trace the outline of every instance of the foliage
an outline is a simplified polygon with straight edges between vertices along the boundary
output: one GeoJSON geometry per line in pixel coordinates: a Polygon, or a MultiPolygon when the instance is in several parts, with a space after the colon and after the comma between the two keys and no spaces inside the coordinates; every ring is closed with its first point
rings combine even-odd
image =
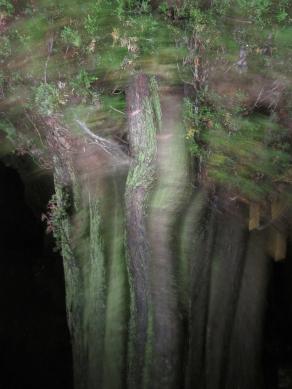
{"type": "Polygon", "coordinates": [[[0,63],[4,61],[4,59],[5,59],[10,56],[12,51],[11,48],[11,44],[9,39],[7,36],[4,36],[0,37],[0,63]]]}
{"type": "MultiPolygon", "coordinates": [[[[28,107],[39,114],[48,116],[54,113],[61,114],[71,127],[77,114],[90,121],[92,131],[103,131],[103,127],[124,125],[125,91],[130,76],[140,70],[171,84],[195,85],[194,78],[199,66],[228,73],[238,59],[240,47],[247,47],[249,70],[254,76],[262,74],[266,77],[291,77],[291,71],[285,64],[292,60],[291,47],[291,11],[288,0],[222,0],[214,0],[209,8],[204,1],[183,1],[180,6],[173,6],[167,1],[158,2],[158,6],[154,11],[149,0],[87,0],[83,2],[62,0],[57,5],[52,1],[42,1],[33,5],[29,2],[14,3],[8,0],[0,0],[0,10],[11,18],[17,16],[0,37],[0,93],[11,102],[21,102],[20,107],[28,107]],[[270,55],[265,55],[266,45],[270,45],[270,55]],[[201,42],[198,47],[189,42],[201,42]]],[[[290,169],[289,140],[284,128],[277,121],[255,115],[249,116],[239,89],[231,107],[225,104],[225,97],[206,90],[197,90],[194,86],[193,95],[184,100],[184,122],[186,141],[192,155],[204,165],[209,179],[224,183],[243,191],[249,196],[259,190],[264,194],[274,190],[276,177],[284,175],[290,169]],[[255,158],[250,146],[253,141],[259,158],[255,158]],[[280,142],[274,142],[280,135],[280,142]],[[268,133],[272,140],[267,141],[268,133]]],[[[12,105],[8,107],[9,117],[13,117],[12,105]]]]}
{"type": "Polygon", "coordinates": [[[91,94],[90,88],[92,83],[97,80],[97,77],[88,73],[83,69],[81,69],[74,79],[70,82],[70,86],[72,87],[72,91],[76,94],[80,96],[85,96],[85,97],[91,94]]]}
{"type": "Polygon", "coordinates": [[[0,130],[4,133],[5,133],[8,140],[13,143],[16,141],[16,130],[12,123],[9,120],[5,119],[7,120],[2,119],[1,121],[0,119],[0,130]]]}
{"type": "Polygon", "coordinates": [[[201,130],[199,124],[199,118],[196,111],[193,103],[189,98],[185,98],[184,101],[183,112],[184,124],[186,133],[185,137],[190,151],[193,156],[197,158],[201,157],[202,149],[200,146],[201,140],[201,130]]]}
{"type": "Polygon", "coordinates": [[[62,199],[63,203],[60,206],[58,199],[58,194],[53,194],[47,205],[47,212],[42,215],[42,221],[46,223],[46,230],[47,234],[52,233],[55,239],[56,245],[55,249],[59,251],[62,249],[62,240],[64,237],[63,225],[63,221],[67,219],[67,211],[70,205],[70,200],[69,194],[65,191],[63,191],[63,195],[62,199]]]}
{"type": "Polygon", "coordinates": [[[12,1],[8,0],[0,0],[0,12],[5,12],[9,15],[12,15],[14,11],[14,7],[12,1]]]}
{"type": "Polygon", "coordinates": [[[61,33],[61,39],[68,45],[74,46],[79,48],[81,45],[81,38],[78,32],[78,31],[72,29],[71,27],[65,26],[61,33]]]}
{"type": "Polygon", "coordinates": [[[284,22],[289,16],[289,0],[282,0],[278,1],[270,0],[223,0],[224,1],[214,0],[214,11],[220,15],[225,16],[230,16],[235,15],[238,17],[245,18],[258,24],[258,26],[263,27],[268,24],[278,22],[284,22]]]}
{"type": "Polygon", "coordinates": [[[34,99],[35,108],[38,112],[39,113],[43,115],[48,116],[55,112],[57,109],[60,102],[60,98],[58,89],[53,85],[45,83],[41,83],[38,87],[35,88],[34,99]]]}
{"type": "Polygon", "coordinates": [[[281,177],[287,169],[292,167],[291,152],[291,147],[285,141],[287,138],[287,131],[264,117],[258,116],[248,119],[236,118],[236,129],[231,132],[227,132],[223,125],[216,128],[212,128],[208,136],[209,146],[211,151],[207,164],[210,176],[232,188],[234,188],[249,198],[259,200],[276,190],[277,184],[274,179],[281,177]]]}

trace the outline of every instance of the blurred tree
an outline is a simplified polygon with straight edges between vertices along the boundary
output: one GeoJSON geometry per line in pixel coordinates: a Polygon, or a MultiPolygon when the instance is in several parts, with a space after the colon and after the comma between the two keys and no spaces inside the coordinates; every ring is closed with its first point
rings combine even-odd
{"type": "Polygon", "coordinates": [[[240,349],[241,318],[246,317],[250,324],[250,346],[242,357],[248,360],[256,347],[254,366],[250,364],[243,384],[245,389],[262,387],[257,323],[262,319],[267,269],[267,252],[261,241],[271,233],[270,255],[280,260],[284,255],[286,239],[291,227],[285,218],[290,211],[291,157],[291,69],[287,65],[291,59],[291,11],[288,0],[160,1],[137,0],[59,1],[0,1],[0,101],[1,159],[13,154],[27,154],[54,177],[55,192],[46,217],[64,261],[68,323],[72,339],[75,387],[87,389],[102,388],[165,389],[196,386],[209,389],[233,388],[234,376],[244,376],[240,358],[231,364],[232,355],[240,349]],[[248,289],[247,275],[255,271],[261,281],[261,292],[256,296],[254,284],[248,289]],[[260,315],[253,320],[244,310],[243,304],[253,298],[260,315]],[[280,211],[275,213],[275,204],[281,204],[280,211]]]}

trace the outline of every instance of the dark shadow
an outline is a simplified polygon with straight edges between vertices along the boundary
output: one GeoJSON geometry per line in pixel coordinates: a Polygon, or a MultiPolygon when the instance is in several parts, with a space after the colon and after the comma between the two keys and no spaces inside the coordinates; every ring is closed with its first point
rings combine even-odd
{"type": "Polygon", "coordinates": [[[292,242],[288,243],[288,254],[286,260],[278,262],[273,262],[273,266],[267,302],[268,306],[266,320],[265,347],[265,356],[267,381],[267,389],[292,389],[292,242]]]}
{"type": "Polygon", "coordinates": [[[21,389],[25,388],[36,389],[68,389],[73,387],[72,380],[72,360],[70,342],[66,319],[64,281],[61,256],[53,252],[53,245],[45,235],[45,227],[40,220],[27,204],[25,197],[25,188],[17,171],[0,163],[0,248],[1,252],[0,261],[0,305],[1,309],[0,324],[0,387],[4,389],[21,389]]]}

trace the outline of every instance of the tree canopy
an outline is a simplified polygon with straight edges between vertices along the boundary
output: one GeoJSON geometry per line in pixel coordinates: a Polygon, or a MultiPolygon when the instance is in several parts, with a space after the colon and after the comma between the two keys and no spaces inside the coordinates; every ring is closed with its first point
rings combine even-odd
{"type": "MultiPolygon", "coordinates": [[[[279,184],[288,184],[291,180],[291,154],[289,120],[291,113],[291,69],[288,65],[291,59],[291,9],[288,1],[256,0],[250,2],[245,0],[156,2],[146,1],[57,1],[18,1],[2,0],[1,5],[1,66],[0,70],[1,102],[1,128],[7,139],[16,143],[19,150],[46,154],[33,115],[60,115],[76,135],[83,132],[76,120],[85,122],[92,131],[108,137],[123,139],[125,132],[125,91],[132,73],[142,71],[172,85],[181,85],[194,90],[185,97],[185,118],[186,138],[190,151],[204,168],[204,178],[227,185],[247,198],[262,199],[278,190],[279,184]]],[[[8,143],[5,148],[12,149],[8,143]]]]}

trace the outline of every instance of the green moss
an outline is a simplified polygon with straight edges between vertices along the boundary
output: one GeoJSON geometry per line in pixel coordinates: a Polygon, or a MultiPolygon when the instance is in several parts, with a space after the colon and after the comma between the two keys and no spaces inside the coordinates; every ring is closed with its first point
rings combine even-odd
{"type": "Polygon", "coordinates": [[[161,113],[158,92],[158,87],[156,82],[153,78],[151,81],[150,93],[150,97],[145,97],[143,104],[143,118],[141,115],[141,120],[144,131],[143,136],[144,142],[141,138],[141,143],[137,148],[135,157],[134,155],[135,162],[129,172],[127,179],[127,189],[141,186],[148,189],[153,183],[155,172],[154,161],[156,157],[157,146],[156,141],[156,134],[159,128],[161,121],[161,113]]]}

